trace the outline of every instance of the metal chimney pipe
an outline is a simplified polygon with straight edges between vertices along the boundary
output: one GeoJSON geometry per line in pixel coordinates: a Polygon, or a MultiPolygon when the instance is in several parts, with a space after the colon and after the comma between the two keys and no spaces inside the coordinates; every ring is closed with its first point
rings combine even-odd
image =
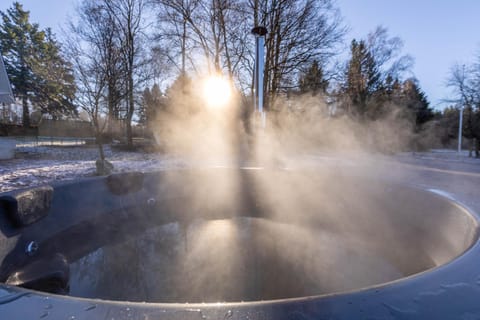
{"type": "Polygon", "coordinates": [[[256,26],[250,31],[256,36],[255,66],[254,71],[254,110],[259,112],[261,120],[262,127],[265,127],[266,116],[264,111],[263,104],[263,99],[264,91],[263,93],[264,81],[264,56],[265,36],[267,32],[266,28],[262,26],[256,26]]]}

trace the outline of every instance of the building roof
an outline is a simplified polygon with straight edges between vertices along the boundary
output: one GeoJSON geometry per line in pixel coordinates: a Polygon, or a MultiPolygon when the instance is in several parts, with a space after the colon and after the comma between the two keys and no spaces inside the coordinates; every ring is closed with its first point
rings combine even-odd
{"type": "Polygon", "coordinates": [[[11,87],[2,57],[0,55],[0,103],[14,103],[15,101],[12,91],[11,87]]]}

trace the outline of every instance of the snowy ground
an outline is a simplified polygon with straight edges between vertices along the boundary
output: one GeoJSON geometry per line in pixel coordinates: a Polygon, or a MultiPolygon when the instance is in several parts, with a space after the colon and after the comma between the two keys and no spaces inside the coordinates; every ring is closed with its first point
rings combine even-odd
{"type": "MultiPolygon", "coordinates": [[[[55,181],[70,180],[82,177],[94,176],[95,172],[95,160],[98,159],[98,149],[94,146],[17,146],[15,159],[9,160],[0,160],[0,192],[21,188],[44,184],[55,181]]],[[[114,151],[108,145],[105,149],[106,158],[114,164],[115,172],[130,171],[143,171],[160,170],[164,169],[184,166],[183,162],[176,158],[153,153],[128,152],[114,151]]]]}
{"type": "Polygon", "coordinates": [[[470,157],[469,155],[469,151],[462,150],[460,153],[455,150],[445,149],[435,149],[428,152],[411,152],[398,154],[397,157],[399,159],[407,159],[409,158],[425,160],[431,160],[451,162],[464,163],[476,164],[480,165],[480,158],[470,157]]]}
{"type": "MultiPolygon", "coordinates": [[[[468,152],[458,153],[452,150],[433,150],[429,152],[415,153],[403,153],[392,156],[376,155],[366,155],[362,157],[357,155],[347,154],[342,155],[325,153],[297,156],[286,161],[284,165],[291,167],[297,165],[324,165],[340,164],[344,166],[364,166],[374,170],[376,174],[381,175],[388,179],[419,185],[426,188],[432,188],[442,190],[456,195],[463,201],[477,207],[480,213],[480,179],[480,159],[468,157],[468,152]]],[[[95,172],[95,161],[98,157],[98,151],[95,146],[79,145],[66,146],[62,145],[47,146],[27,144],[17,144],[16,153],[16,158],[11,160],[0,160],[0,192],[61,181],[93,176],[95,172]]],[[[169,156],[156,153],[124,152],[112,150],[108,145],[105,149],[107,159],[113,163],[116,172],[129,171],[139,171],[143,172],[186,167],[188,162],[177,157],[169,156]]],[[[197,160],[196,166],[200,165],[197,160]]]]}

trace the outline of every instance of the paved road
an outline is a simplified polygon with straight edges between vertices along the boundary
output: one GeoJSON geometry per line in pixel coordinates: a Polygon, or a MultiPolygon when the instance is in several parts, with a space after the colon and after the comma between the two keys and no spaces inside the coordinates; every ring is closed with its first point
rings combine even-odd
{"type": "Polygon", "coordinates": [[[435,189],[444,191],[450,194],[457,200],[466,205],[480,214],[480,160],[468,159],[465,161],[449,158],[418,156],[413,156],[406,157],[381,158],[375,166],[379,175],[391,180],[401,182],[410,183],[430,189],[435,189]]]}

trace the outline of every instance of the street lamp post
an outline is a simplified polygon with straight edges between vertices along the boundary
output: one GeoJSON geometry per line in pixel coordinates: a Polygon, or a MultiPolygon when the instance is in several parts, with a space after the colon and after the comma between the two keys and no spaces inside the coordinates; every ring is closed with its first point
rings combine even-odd
{"type": "Polygon", "coordinates": [[[464,109],[462,105],[460,105],[459,108],[459,122],[458,139],[458,151],[460,154],[462,147],[462,137],[463,119],[463,109],[464,109]]]}

